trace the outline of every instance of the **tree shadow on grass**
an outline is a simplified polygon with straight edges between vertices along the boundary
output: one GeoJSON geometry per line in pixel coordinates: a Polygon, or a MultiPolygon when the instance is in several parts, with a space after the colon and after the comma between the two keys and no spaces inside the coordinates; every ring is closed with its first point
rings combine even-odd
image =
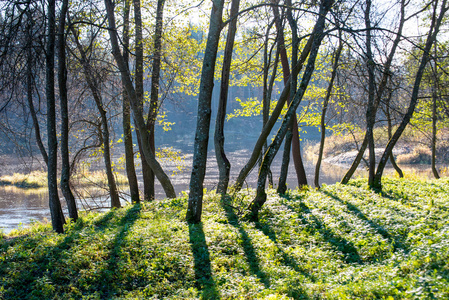
{"type": "MultiPolygon", "coordinates": [[[[59,285],[69,284],[70,280],[61,277],[55,273],[54,263],[65,258],[67,252],[76,242],[79,238],[82,229],[85,225],[82,219],[78,219],[78,221],[71,226],[73,226],[70,232],[66,234],[62,241],[56,245],[48,246],[43,251],[41,250],[32,253],[26,252],[31,248],[42,247],[41,242],[47,233],[38,234],[29,236],[29,235],[18,237],[1,245],[2,247],[14,247],[15,244],[24,244],[23,249],[18,249],[16,253],[17,257],[12,259],[15,263],[15,271],[18,272],[18,276],[9,276],[4,280],[0,280],[1,287],[6,289],[0,296],[5,296],[5,299],[26,299],[31,298],[38,299],[42,297],[39,291],[35,289],[36,282],[43,279],[54,281],[59,285]],[[22,271],[19,266],[27,266],[22,271]],[[26,257],[23,253],[27,253],[26,257]]],[[[0,266],[0,274],[8,274],[9,268],[7,263],[3,262],[0,266]]],[[[54,235],[53,232],[48,234],[54,235]]]]}
{"type": "MultiPolygon", "coordinates": [[[[121,278],[122,274],[119,265],[120,258],[122,250],[122,245],[126,237],[129,233],[129,230],[135,222],[140,216],[141,208],[141,204],[137,204],[130,208],[129,208],[126,214],[122,217],[117,225],[118,229],[114,239],[111,244],[107,262],[107,266],[103,269],[100,277],[102,282],[101,287],[98,291],[101,295],[102,298],[108,299],[118,295],[123,290],[127,287],[122,285],[129,280],[131,278],[121,278]]],[[[111,216],[108,212],[96,225],[100,225],[112,218],[113,212],[111,212],[111,216]]]]}
{"type": "Polygon", "coordinates": [[[401,249],[408,253],[409,249],[404,243],[403,238],[396,236],[392,236],[386,229],[375,222],[371,220],[361,211],[360,211],[358,207],[350,203],[343,200],[337,196],[327,191],[322,191],[322,193],[328,196],[346,206],[348,210],[355,214],[359,218],[372,228],[377,233],[389,241],[392,245],[395,251],[398,249],[401,249]]]}
{"type": "Polygon", "coordinates": [[[269,279],[265,272],[260,269],[260,264],[259,259],[255,250],[252,243],[251,239],[248,234],[241,225],[237,216],[230,205],[225,202],[228,198],[226,195],[221,198],[221,205],[225,211],[225,213],[229,223],[238,230],[240,235],[243,242],[241,246],[242,246],[245,254],[245,257],[250,268],[251,273],[257,276],[264,285],[268,289],[270,285],[269,279]]]}
{"type": "Polygon", "coordinates": [[[194,260],[194,266],[196,285],[197,289],[202,292],[202,298],[207,299],[219,299],[220,297],[216,287],[212,272],[211,264],[210,260],[210,256],[203,229],[203,223],[197,224],[188,224],[189,232],[189,242],[190,242],[194,260]]]}
{"type": "MultiPolygon", "coordinates": [[[[359,254],[357,249],[353,243],[334,233],[331,229],[327,228],[326,224],[322,222],[315,216],[307,205],[300,200],[300,211],[296,208],[284,203],[285,206],[292,211],[296,212],[298,217],[302,222],[303,224],[307,224],[309,225],[321,234],[325,242],[327,242],[334,250],[343,254],[343,259],[345,263],[350,264],[356,263],[359,264],[363,264],[363,261],[359,254]],[[308,221],[301,213],[306,213],[312,222],[308,221]]],[[[289,195],[283,195],[284,198],[288,200],[293,200],[289,195]]]]}

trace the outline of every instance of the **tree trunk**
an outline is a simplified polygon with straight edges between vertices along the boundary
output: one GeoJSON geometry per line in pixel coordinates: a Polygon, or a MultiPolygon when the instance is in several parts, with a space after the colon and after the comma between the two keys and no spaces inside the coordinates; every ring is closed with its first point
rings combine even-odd
{"type": "MultiPolygon", "coordinates": [[[[150,102],[150,108],[148,114],[147,124],[147,128],[149,133],[151,150],[155,153],[155,141],[154,137],[155,133],[155,126],[156,118],[158,113],[159,105],[159,87],[160,73],[162,50],[163,19],[163,15],[165,0],[158,0],[157,4],[156,19],[156,26],[154,36],[153,66],[152,73],[151,87],[150,102]]],[[[153,189],[153,200],[154,198],[154,181],[155,177],[153,173],[150,168],[149,181],[150,184],[153,189]]]]}
{"type": "Polygon", "coordinates": [[[339,45],[335,53],[333,67],[332,71],[331,76],[323,103],[320,126],[321,134],[319,152],[315,170],[314,184],[316,188],[320,188],[319,178],[321,162],[322,160],[326,133],[325,135],[326,128],[325,119],[329,101],[331,94],[335,78],[336,78],[339,60],[343,47],[342,39],[341,35],[341,31],[339,31],[339,45]]]}
{"type": "Polygon", "coordinates": [[[236,16],[238,12],[240,0],[233,0],[230,14],[231,22],[228,28],[227,38],[224,55],[221,80],[219,101],[215,128],[214,141],[217,164],[219,171],[219,180],[217,190],[217,194],[225,195],[227,191],[229,180],[231,164],[227,158],[224,149],[224,123],[226,115],[230,70],[232,59],[232,54],[237,26],[237,20],[236,16]]]}
{"type": "Polygon", "coordinates": [[[321,42],[324,37],[325,18],[333,3],[333,0],[322,0],[320,5],[319,16],[315,26],[313,42],[306,67],[299,87],[290,105],[288,110],[283,119],[282,124],[264,157],[262,164],[260,168],[257,186],[256,196],[250,205],[248,217],[252,220],[258,221],[258,214],[260,209],[266,201],[266,197],[265,187],[268,170],[287,132],[287,128],[296,113],[296,110],[299,105],[306,90],[309,82],[314,70],[316,59],[321,42]]]}
{"type": "MultiPolygon", "coordinates": [[[[405,21],[405,8],[406,2],[405,0],[401,0],[401,13],[398,31],[397,33],[385,65],[382,78],[379,85],[372,110],[374,115],[377,110],[382,98],[384,92],[387,85],[388,79],[391,76],[390,71],[391,65],[396,51],[400,41],[402,37],[402,32],[405,21]]],[[[368,144],[368,133],[365,133],[365,136],[356,158],[350,168],[345,175],[341,182],[343,184],[347,184],[350,179],[357,168],[359,164],[363,157],[365,151],[368,144]]]]}
{"type": "MultiPolygon", "coordinates": [[[[143,80],[143,44],[142,25],[141,8],[141,4],[140,0],[133,0],[134,13],[135,33],[135,72],[134,76],[135,82],[135,89],[141,109],[143,112],[144,102],[143,97],[144,93],[143,80]]],[[[142,153],[141,158],[142,170],[144,186],[144,197],[145,201],[149,201],[153,200],[155,195],[154,186],[154,175],[144,155],[142,153]]],[[[140,143],[139,151],[140,149],[141,151],[142,143],[140,143]]],[[[149,142],[151,145],[151,136],[149,142]]],[[[154,149],[152,149],[152,150],[154,154],[154,149]]]]}
{"type": "MultiPolygon", "coordinates": [[[[300,145],[297,120],[295,112],[291,127],[289,126],[290,133],[288,133],[286,138],[283,159],[281,169],[281,173],[279,181],[278,192],[283,193],[286,191],[286,182],[290,157],[290,149],[291,147],[298,185],[299,187],[307,185],[307,178],[301,156],[300,145]]],[[[280,54],[284,80],[284,84],[287,84],[288,79],[290,76],[290,72],[286,50],[282,25],[277,8],[273,6],[273,10],[275,18],[275,22],[279,35],[279,40],[280,54]]],[[[288,21],[292,30],[292,66],[297,65],[297,57],[299,42],[297,31],[297,26],[296,22],[293,18],[292,12],[289,7],[287,10],[287,15],[288,21]]],[[[295,90],[291,90],[291,94],[287,101],[289,105],[293,96],[296,91],[297,81],[297,75],[294,71],[291,75],[291,83],[295,88],[295,90]]],[[[292,5],[291,1],[286,1],[286,3],[290,8],[292,5]]]]}
{"type": "MultiPolygon", "coordinates": [[[[290,78],[285,85],[283,90],[280,96],[276,106],[271,115],[268,121],[264,127],[255,145],[252,153],[250,158],[246,164],[241,170],[235,183],[234,187],[235,191],[239,191],[242,187],[244,181],[249,173],[256,164],[261,151],[264,144],[279,116],[285,103],[288,99],[291,86],[290,85],[290,78]]],[[[299,74],[305,61],[310,53],[315,35],[313,31],[310,37],[302,52],[299,60],[292,73],[299,74]]]]}
{"type": "MultiPolygon", "coordinates": [[[[131,203],[140,203],[139,189],[138,184],[135,168],[134,158],[133,141],[132,136],[130,114],[130,106],[129,99],[124,86],[123,87],[123,117],[122,121],[124,134],[125,158],[126,171],[130,190],[131,203]]],[[[123,57],[127,65],[129,62],[129,26],[130,4],[130,0],[124,0],[123,41],[123,57]]]]}
{"type": "Polygon", "coordinates": [[[222,28],[222,16],[224,0],[218,0],[213,2],[208,35],[206,47],[203,62],[198,102],[198,108],[197,125],[195,137],[193,160],[187,213],[186,218],[189,223],[199,223],[201,220],[203,193],[203,184],[206,168],[209,131],[211,112],[211,96],[212,96],[215,65],[220,35],[222,28]]]}
{"type": "Polygon", "coordinates": [[[136,126],[140,131],[143,153],[151,168],[160,182],[168,198],[175,198],[176,194],[169,178],[155,158],[154,153],[151,149],[149,142],[149,135],[146,129],[146,125],[143,116],[142,108],[139,106],[138,99],[136,92],[132,83],[130,73],[127,65],[126,64],[120,51],[116,30],[114,7],[111,0],[104,0],[105,5],[107,12],[109,26],[108,31],[110,36],[113,55],[121,74],[122,81],[125,86],[135,118],[136,126]]]}
{"type": "Polygon", "coordinates": [[[54,60],[55,50],[55,0],[49,0],[48,5],[48,21],[47,36],[46,59],[46,86],[47,108],[47,122],[48,156],[48,181],[49,203],[53,230],[59,233],[63,233],[63,225],[65,222],[58,194],[57,179],[57,136],[56,132],[55,85],[54,70],[55,64],[54,60]]]}
{"type": "Polygon", "coordinates": [[[366,49],[366,65],[368,73],[368,102],[366,114],[366,134],[368,142],[369,160],[369,177],[368,181],[370,185],[373,180],[375,172],[375,148],[373,132],[374,128],[376,115],[376,111],[374,107],[375,89],[374,61],[372,53],[371,44],[371,25],[370,18],[371,4],[371,0],[366,0],[365,16],[366,36],[366,41],[365,45],[366,49]]]}
{"type": "Polygon", "coordinates": [[[108,121],[105,109],[104,109],[101,95],[98,89],[100,83],[95,79],[93,70],[87,58],[86,53],[82,45],[80,44],[78,36],[73,27],[72,30],[77,48],[81,56],[81,62],[86,80],[100,115],[102,127],[101,134],[103,149],[103,156],[108,183],[109,192],[111,200],[111,207],[121,208],[121,206],[118,194],[114,174],[113,176],[109,139],[109,132],[108,121]]]}
{"type": "Polygon", "coordinates": [[[61,173],[60,187],[66,201],[69,214],[69,217],[75,222],[78,218],[78,212],[75,199],[70,187],[70,176],[71,174],[69,156],[69,126],[68,103],[67,80],[67,75],[65,47],[66,43],[65,36],[65,23],[68,6],[68,0],[63,0],[63,1],[60,13],[58,29],[58,42],[57,46],[58,50],[58,77],[60,101],[61,117],[61,160],[62,164],[61,173]]]}
{"type": "Polygon", "coordinates": [[[414,112],[418,99],[419,90],[425,67],[429,60],[429,53],[439,31],[443,19],[449,7],[446,7],[447,0],[443,0],[439,14],[437,15],[437,3],[435,3],[430,27],[420,63],[416,76],[408,109],[399,126],[388,143],[380,160],[371,188],[380,189],[382,188],[382,175],[388,159],[391,154],[393,149],[409,122],[414,112]]]}

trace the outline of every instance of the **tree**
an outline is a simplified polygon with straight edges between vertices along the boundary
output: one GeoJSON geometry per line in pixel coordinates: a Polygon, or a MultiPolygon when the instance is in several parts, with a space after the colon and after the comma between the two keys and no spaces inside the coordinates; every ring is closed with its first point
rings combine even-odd
{"type": "Polygon", "coordinates": [[[68,6],[68,0],[63,0],[62,6],[60,11],[58,29],[58,41],[57,45],[58,51],[58,80],[60,101],[61,117],[61,159],[62,163],[60,187],[63,194],[66,200],[69,216],[75,222],[78,218],[78,213],[75,199],[70,187],[70,173],[71,175],[69,157],[69,124],[68,105],[67,82],[66,51],[66,40],[65,23],[68,6]]]}
{"type": "Polygon", "coordinates": [[[233,0],[232,3],[230,15],[231,21],[229,25],[228,30],[223,63],[220,90],[220,95],[216,119],[214,141],[216,158],[219,171],[219,180],[216,192],[223,195],[226,194],[229,182],[230,170],[231,166],[229,161],[226,156],[224,149],[224,123],[226,115],[226,111],[228,94],[230,71],[235,37],[237,26],[237,15],[239,8],[240,0],[233,0]]]}
{"type": "Polygon", "coordinates": [[[432,8],[431,22],[420,62],[415,79],[409,105],[407,111],[404,115],[402,121],[389,141],[382,155],[372,182],[370,186],[376,189],[382,189],[382,175],[388,159],[391,154],[392,156],[392,150],[408,124],[413,115],[418,99],[418,95],[422,78],[424,73],[425,67],[430,58],[430,51],[436,39],[444,18],[449,8],[446,0],[442,0],[440,5],[438,0],[433,3],[432,8]]]}
{"type": "Polygon", "coordinates": [[[118,40],[115,19],[114,6],[111,0],[104,0],[109,25],[108,32],[111,40],[112,52],[115,60],[119,69],[122,80],[127,92],[134,115],[135,121],[138,129],[139,129],[141,138],[143,154],[150,165],[151,168],[160,182],[168,198],[175,198],[176,194],[171,182],[156,159],[149,143],[149,135],[146,129],[146,125],[143,116],[142,108],[140,107],[137,94],[131,80],[130,72],[122,54],[121,54],[118,40]]]}
{"type": "Polygon", "coordinates": [[[55,23],[55,6],[56,8],[55,0],[48,0],[47,15],[48,21],[47,29],[46,62],[46,86],[47,110],[48,161],[47,170],[48,184],[49,200],[52,224],[54,230],[59,233],[63,233],[63,225],[65,222],[58,194],[57,175],[57,145],[56,122],[56,117],[55,106],[56,108],[55,93],[54,62],[55,57],[55,23]]]}
{"type": "Polygon", "coordinates": [[[201,220],[203,193],[203,183],[206,169],[207,155],[207,150],[209,135],[209,131],[211,112],[211,100],[213,85],[216,58],[217,54],[220,35],[223,25],[222,16],[224,0],[217,0],[212,3],[212,9],[210,17],[208,37],[204,57],[201,75],[200,90],[198,98],[198,112],[194,148],[192,169],[190,181],[190,187],[187,214],[186,218],[189,223],[199,223],[201,220]]]}
{"type": "Polygon", "coordinates": [[[288,110],[283,119],[282,124],[264,156],[259,172],[256,195],[255,199],[250,203],[248,217],[253,220],[258,220],[258,212],[265,202],[267,196],[265,190],[266,178],[268,173],[268,169],[281,145],[282,141],[287,133],[288,127],[293,117],[296,113],[296,110],[303,97],[313,73],[315,66],[315,61],[318,54],[318,51],[325,34],[324,31],[326,16],[333,4],[333,0],[322,0],[319,7],[318,17],[313,32],[313,44],[312,44],[307,65],[302,77],[301,82],[288,110]]]}

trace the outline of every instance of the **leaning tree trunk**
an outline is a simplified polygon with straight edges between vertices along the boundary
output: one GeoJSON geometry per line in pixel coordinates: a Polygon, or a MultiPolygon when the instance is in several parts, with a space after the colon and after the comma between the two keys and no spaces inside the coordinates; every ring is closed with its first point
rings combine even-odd
{"type": "Polygon", "coordinates": [[[440,11],[437,17],[437,3],[435,4],[433,12],[432,19],[426,42],[416,76],[408,109],[399,126],[388,143],[381,158],[373,181],[370,188],[381,189],[383,184],[381,182],[384,169],[388,159],[391,154],[393,149],[412,117],[417,103],[420,85],[424,72],[425,67],[429,60],[431,48],[436,38],[445,15],[449,7],[446,7],[447,0],[443,0],[442,2],[440,11]]]}
{"type": "Polygon", "coordinates": [[[217,188],[217,193],[222,195],[226,194],[229,182],[231,164],[227,158],[224,149],[224,123],[226,115],[226,111],[228,94],[229,83],[231,62],[232,62],[232,54],[237,26],[237,12],[238,14],[240,0],[233,0],[231,10],[230,17],[232,20],[228,28],[227,39],[225,48],[220,89],[220,94],[215,128],[214,141],[216,157],[219,173],[219,180],[217,188]]]}
{"type": "MultiPolygon", "coordinates": [[[[130,110],[130,106],[129,99],[124,86],[123,87],[123,102],[122,104],[123,110],[122,114],[123,116],[122,120],[125,152],[125,160],[126,170],[130,191],[131,203],[140,203],[139,189],[135,168],[134,157],[133,143],[131,125],[130,110]]],[[[129,26],[130,4],[130,0],[124,0],[124,4],[123,37],[123,57],[126,63],[129,64],[129,26]]]]}
{"type": "MultiPolygon", "coordinates": [[[[239,191],[242,187],[244,181],[249,173],[253,168],[257,162],[258,158],[266,140],[278,118],[283,108],[283,107],[289,96],[290,88],[290,79],[285,83],[284,88],[274,109],[268,121],[262,130],[252,152],[251,156],[245,166],[241,169],[234,185],[235,191],[239,191]]],[[[315,30],[311,35],[301,54],[299,61],[295,67],[292,71],[292,73],[299,74],[309,54],[312,47],[313,42],[315,35],[315,30]]]]}
{"type": "MultiPolygon", "coordinates": [[[[141,7],[141,0],[133,0],[134,13],[135,31],[135,72],[134,76],[135,82],[135,89],[141,109],[143,112],[144,101],[143,72],[143,43],[141,7]]],[[[146,160],[145,155],[141,155],[141,162],[144,186],[144,199],[147,201],[153,200],[155,196],[154,185],[154,175],[151,168],[146,160]]],[[[142,149],[143,145],[141,140],[139,144],[139,149],[142,154],[142,149]]],[[[149,135],[149,142],[151,146],[151,138],[149,135]]],[[[142,136],[139,133],[138,137],[142,136]]],[[[154,154],[154,149],[151,149],[153,152],[154,154]]]]}
{"type": "Polygon", "coordinates": [[[314,70],[316,59],[321,42],[324,37],[325,18],[333,3],[333,0],[322,0],[320,7],[318,19],[315,26],[313,42],[306,67],[298,90],[293,99],[286,114],[283,119],[282,124],[269,148],[266,153],[259,171],[256,196],[250,205],[248,217],[252,220],[257,221],[259,211],[265,202],[267,196],[265,190],[266,178],[268,174],[268,170],[276,154],[279,149],[287,131],[288,126],[296,113],[296,110],[300,103],[304,95],[314,70]]]}
{"type": "Polygon", "coordinates": [[[210,20],[209,30],[203,62],[198,103],[198,108],[197,125],[195,137],[193,160],[192,170],[190,182],[190,188],[187,213],[186,218],[189,223],[199,223],[201,220],[203,193],[203,184],[206,168],[210,121],[211,115],[211,103],[215,66],[219,40],[222,27],[222,16],[224,0],[218,0],[213,2],[212,10],[210,20]]]}
{"type": "Polygon", "coordinates": [[[149,135],[146,129],[146,125],[143,116],[142,108],[139,105],[137,96],[133,85],[128,67],[124,60],[120,50],[116,29],[114,7],[111,0],[104,0],[108,19],[109,26],[108,30],[111,42],[113,56],[119,68],[122,80],[127,92],[135,118],[136,126],[140,131],[143,154],[157,178],[160,182],[168,198],[175,198],[176,194],[172,184],[169,178],[163,170],[159,163],[155,158],[154,153],[151,149],[149,142],[149,135]]]}
{"type": "Polygon", "coordinates": [[[322,110],[320,127],[321,133],[319,152],[315,170],[315,174],[314,183],[316,188],[320,188],[319,178],[321,162],[322,160],[325,140],[325,136],[326,126],[325,121],[327,109],[333,86],[335,78],[336,78],[339,60],[343,47],[342,39],[341,34],[341,29],[339,32],[339,45],[335,53],[333,67],[330,80],[328,86],[325,97],[323,101],[323,106],[322,110]]]}
{"type": "Polygon", "coordinates": [[[57,179],[57,145],[56,122],[55,79],[54,69],[55,65],[54,59],[55,51],[55,0],[49,0],[48,5],[48,22],[47,37],[46,60],[46,86],[47,108],[47,129],[48,151],[48,175],[47,173],[48,181],[49,203],[53,230],[59,233],[63,233],[63,225],[65,222],[58,194],[57,179]]]}
{"type": "Polygon", "coordinates": [[[75,222],[78,218],[78,213],[75,199],[70,187],[70,176],[71,174],[69,156],[69,126],[68,103],[67,80],[67,73],[65,47],[66,43],[65,36],[65,23],[68,6],[68,0],[63,0],[63,1],[60,13],[58,29],[58,42],[57,46],[58,50],[58,77],[60,101],[61,117],[61,161],[62,163],[60,184],[61,190],[66,200],[69,216],[75,222]]]}

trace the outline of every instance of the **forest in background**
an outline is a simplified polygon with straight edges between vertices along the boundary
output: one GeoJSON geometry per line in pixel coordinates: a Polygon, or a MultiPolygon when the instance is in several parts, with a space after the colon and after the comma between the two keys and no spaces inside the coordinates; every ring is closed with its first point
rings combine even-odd
{"type": "Polygon", "coordinates": [[[320,131],[314,186],[321,187],[318,180],[327,134],[353,136],[359,152],[341,183],[347,183],[368,151],[368,184],[372,189],[381,190],[384,170],[388,160],[402,174],[391,153],[409,126],[426,133],[421,141],[429,149],[434,177],[439,178],[437,148],[447,149],[449,106],[447,92],[447,11],[449,7],[446,1],[415,2],[402,0],[385,3],[367,1],[229,1],[193,2],[155,1],[1,1],[0,26],[0,115],[0,130],[20,147],[39,153],[47,168],[50,209],[54,231],[63,232],[64,219],[57,190],[62,190],[72,220],[78,219],[78,211],[69,181],[81,160],[94,154],[102,157],[107,177],[111,207],[120,207],[111,148],[119,144],[123,147],[125,165],[132,203],[154,199],[154,184],[161,184],[168,198],[175,198],[177,194],[161,163],[156,136],[175,126],[185,126],[192,133],[193,157],[186,220],[191,223],[201,222],[204,177],[208,150],[213,143],[220,175],[216,190],[219,195],[239,191],[248,173],[254,168],[259,168],[257,191],[247,210],[247,218],[256,221],[267,197],[266,189],[272,163],[276,155],[283,155],[277,191],[280,195],[286,192],[286,173],[292,156],[299,187],[309,185],[301,158],[300,131],[303,126],[316,126],[320,131]],[[254,130],[253,152],[234,183],[228,181],[233,158],[226,156],[226,122],[261,115],[261,126],[248,126],[242,120],[238,135],[254,130]],[[186,126],[175,112],[177,106],[184,107],[185,114],[196,117],[196,124],[186,126]],[[144,192],[139,191],[135,167],[138,159],[142,167],[144,192]],[[375,138],[375,131],[383,130],[389,136],[382,142],[375,138]],[[376,160],[376,150],[380,145],[382,154],[376,160]]]}

